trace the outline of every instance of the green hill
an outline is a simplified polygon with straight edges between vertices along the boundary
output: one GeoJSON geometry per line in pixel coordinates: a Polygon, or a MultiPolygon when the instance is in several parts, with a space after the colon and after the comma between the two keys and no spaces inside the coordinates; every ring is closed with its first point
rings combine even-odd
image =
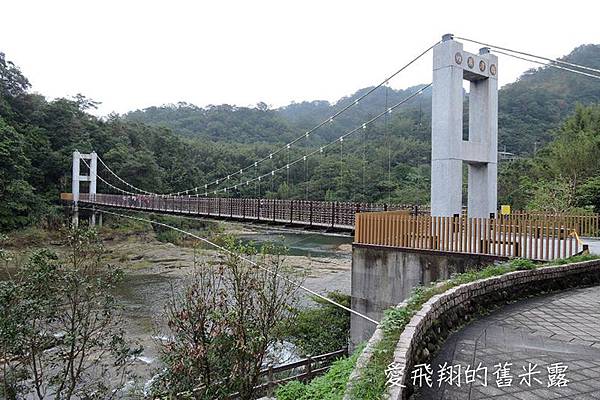
{"type": "MultiPolygon", "coordinates": [[[[224,105],[201,108],[186,103],[149,108],[128,113],[125,119],[171,128],[177,133],[192,137],[197,136],[217,141],[282,143],[312,127],[353,101],[371,88],[364,88],[331,104],[326,101],[319,100],[296,103],[272,110],[267,110],[263,107],[249,108],[224,105]]],[[[573,112],[577,103],[592,104],[600,102],[600,81],[556,69],[540,67],[526,71],[516,82],[504,86],[499,92],[499,148],[520,154],[533,152],[535,147],[539,148],[552,139],[551,130],[559,126],[560,122],[573,112]]],[[[416,86],[405,90],[379,89],[340,117],[334,124],[329,124],[319,131],[318,136],[321,142],[329,141],[385,109],[386,105],[394,104],[420,88],[416,86]]],[[[409,118],[418,123],[420,127],[429,126],[431,111],[430,90],[402,108],[391,118],[396,119],[409,118]]],[[[573,50],[564,60],[593,67],[600,68],[600,45],[583,45],[573,50]]],[[[429,136],[404,128],[392,131],[393,135],[404,136],[416,135],[428,142],[429,136]]],[[[503,58],[502,63],[513,60],[503,58]]]]}

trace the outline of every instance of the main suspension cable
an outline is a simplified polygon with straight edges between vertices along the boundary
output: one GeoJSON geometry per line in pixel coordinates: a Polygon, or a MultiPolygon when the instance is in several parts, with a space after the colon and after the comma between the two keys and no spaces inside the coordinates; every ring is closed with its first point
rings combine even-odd
{"type": "Polygon", "coordinates": [[[600,73],[600,69],[595,68],[570,62],[558,59],[554,59],[542,56],[534,55],[534,54],[508,48],[486,43],[472,39],[456,36],[454,38],[461,40],[467,41],[481,45],[498,50],[501,50],[526,56],[544,60],[549,62],[554,63],[562,64],[590,71],[600,73]]]}
{"type": "Polygon", "coordinates": [[[252,163],[245,167],[235,171],[223,177],[214,180],[206,184],[181,191],[169,193],[169,195],[178,194],[186,194],[190,192],[195,191],[203,186],[205,189],[216,184],[217,185],[230,177],[240,174],[249,169],[260,164],[286,149],[301,140],[309,137],[312,133],[316,131],[326,124],[331,123],[338,117],[349,109],[356,105],[365,98],[371,94],[376,90],[386,84],[392,79],[413,64],[430,51],[432,48],[440,42],[438,41],[423,51],[392,74],[388,76],[381,82],[353,101],[318,124],[301,135],[272,152],[268,155],[252,163]]]}
{"type": "MultiPolygon", "coordinates": [[[[272,171],[248,180],[247,184],[257,180],[259,181],[263,178],[287,169],[293,165],[302,161],[303,161],[304,157],[310,157],[317,154],[322,154],[328,148],[338,142],[342,142],[347,137],[362,129],[366,129],[368,125],[379,119],[383,116],[390,113],[394,110],[422,93],[433,85],[429,83],[418,90],[414,93],[395,104],[348,132],[342,135],[338,138],[324,145],[313,151],[308,153],[281,167],[272,170],[272,171]]],[[[220,192],[226,192],[227,190],[236,189],[237,185],[228,187],[211,191],[215,195],[220,192]]]]}
{"type": "Polygon", "coordinates": [[[129,183],[123,179],[117,174],[104,162],[102,158],[98,156],[97,158],[101,163],[108,171],[110,173],[121,182],[127,186],[143,194],[152,195],[156,195],[156,193],[146,191],[135,186],[129,183]]]}
{"type": "Polygon", "coordinates": [[[538,64],[545,66],[562,70],[589,77],[597,79],[600,79],[600,75],[596,75],[588,73],[582,71],[578,71],[571,68],[568,68],[563,66],[550,63],[546,63],[541,61],[524,57],[499,50],[495,49],[494,52],[500,54],[522,60],[538,64]]]}

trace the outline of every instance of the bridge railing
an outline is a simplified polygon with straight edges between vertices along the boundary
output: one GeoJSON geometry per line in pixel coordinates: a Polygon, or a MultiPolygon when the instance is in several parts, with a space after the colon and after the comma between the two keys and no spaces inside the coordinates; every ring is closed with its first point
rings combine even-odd
{"type": "Polygon", "coordinates": [[[600,233],[600,214],[583,214],[561,213],[551,213],[522,211],[512,212],[513,216],[543,223],[550,220],[559,220],[563,224],[576,231],[581,236],[594,237],[598,237],[600,233]]]}
{"type": "MultiPolygon", "coordinates": [[[[260,221],[352,230],[355,224],[355,217],[356,213],[397,210],[418,215],[423,215],[429,212],[428,208],[412,206],[413,205],[369,203],[268,199],[236,198],[212,198],[189,196],[163,196],[100,194],[93,195],[81,194],[79,202],[123,208],[196,215],[260,221]]],[[[68,193],[62,193],[60,198],[66,201],[72,199],[72,195],[68,193]]]]}
{"type": "Polygon", "coordinates": [[[416,216],[400,212],[376,212],[372,213],[361,213],[356,216],[355,243],[359,244],[473,254],[481,254],[502,257],[519,257],[540,260],[550,260],[569,257],[579,252],[581,246],[573,229],[560,218],[550,218],[538,219],[521,217],[517,215],[505,216],[492,219],[480,218],[470,218],[463,216],[448,217],[416,216]]]}

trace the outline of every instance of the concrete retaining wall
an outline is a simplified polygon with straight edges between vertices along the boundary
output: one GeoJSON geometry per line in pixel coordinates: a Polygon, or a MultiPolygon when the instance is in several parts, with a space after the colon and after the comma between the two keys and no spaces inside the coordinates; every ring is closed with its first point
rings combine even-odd
{"type": "MultiPolygon", "coordinates": [[[[382,319],[384,310],[395,306],[409,296],[414,287],[449,278],[453,273],[460,273],[466,270],[489,265],[504,258],[490,256],[407,249],[378,246],[353,244],[351,299],[351,308],[376,320],[382,319]]],[[[375,325],[353,314],[351,318],[350,349],[363,342],[367,341],[375,332],[375,325]]]]}

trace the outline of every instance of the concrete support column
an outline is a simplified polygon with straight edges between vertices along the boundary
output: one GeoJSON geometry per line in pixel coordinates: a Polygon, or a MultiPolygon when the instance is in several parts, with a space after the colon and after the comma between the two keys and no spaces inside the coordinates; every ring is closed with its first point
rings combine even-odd
{"type": "Polygon", "coordinates": [[[468,163],[468,217],[487,217],[496,213],[497,203],[497,112],[498,105],[497,92],[497,57],[489,53],[489,48],[481,49],[479,54],[474,54],[464,51],[461,43],[454,41],[452,35],[444,35],[443,40],[433,48],[432,129],[431,198],[431,212],[433,216],[450,216],[462,213],[463,172],[462,163],[468,163]],[[469,138],[463,141],[463,80],[470,81],[469,104],[469,138]]]}
{"type": "Polygon", "coordinates": [[[97,182],[97,156],[96,152],[93,152],[89,155],[91,156],[90,161],[90,170],[89,179],[90,183],[89,190],[90,200],[95,201],[97,182]]]}
{"type": "Polygon", "coordinates": [[[490,214],[496,214],[497,192],[497,164],[493,163],[482,164],[472,163],[468,165],[468,209],[469,217],[476,218],[490,218],[490,214]]]}
{"type": "Polygon", "coordinates": [[[72,169],[72,185],[73,207],[72,224],[76,229],[78,226],[79,219],[78,204],[79,199],[80,179],[80,160],[81,154],[77,150],[73,152],[72,169]]]}
{"type": "Polygon", "coordinates": [[[77,150],[73,152],[72,175],[72,189],[73,201],[76,205],[79,200],[80,184],[80,164],[81,154],[77,150]]]}
{"type": "Polygon", "coordinates": [[[496,214],[497,208],[497,153],[498,149],[497,116],[498,103],[497,90],[497,57],[489,53],[488,49],[481,49],[479,56],[488,71],[491,67],[495,72],[485,79],[470,81],[469,104],[469,142],[479,145],[485,154],[481,155],[485,162],[469,164],[468,189],[468,209],[470,217],[489,218],[491,214],[496,214]]]}
{"type": "Polygon", "coordinates": [[[435,216],[451,216],[462,211],[462,161],[460,156],[462,137],[463,89],[463,70],[454,60],[456,54],[461,54],[463,45],[446,37],[444,41],[434,47],[433,54],[432,123],[432,155],[431,188],[431,213],[435,216]]]}

